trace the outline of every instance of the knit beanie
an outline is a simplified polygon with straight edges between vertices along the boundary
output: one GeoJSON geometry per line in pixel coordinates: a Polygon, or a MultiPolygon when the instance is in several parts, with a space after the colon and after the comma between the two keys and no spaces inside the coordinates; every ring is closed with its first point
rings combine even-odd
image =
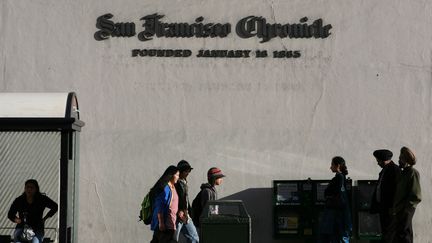
{"type": "Polygon", "coordinates": [[[225,177],[226,176],[222,173],[221,169],[220,169],[216,167],[213,167],[209,169],[207,174],[208,180],[215,180],[219,178],[225,177]]]}

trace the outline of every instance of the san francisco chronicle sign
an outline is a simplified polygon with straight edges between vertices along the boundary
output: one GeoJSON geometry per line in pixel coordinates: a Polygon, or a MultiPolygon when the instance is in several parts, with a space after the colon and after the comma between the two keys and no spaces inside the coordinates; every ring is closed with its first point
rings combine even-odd
{"type": "MultiPolygon", "coordinates": [[[[141,41],[150,41],[156,38],[224,38],[230,35],[232,31],[232,27],[230,23],[207,23],[202,16],[195,19],[195,23],[168,23],[163,21],[164,15],[154,14],[148,15],[141,18],[143,30],[137,33],[136,25],[132,22],[117,22],[112,21],[113,15],[109,13],[97,18],[96,25],[98,30],[94,35],[95,39],[99,41],[106,40],[113,37],[132,37],[136,36],[141,41]]],[[[275,38],[304,39],[325,39],[331,35],[332,25],[328,24],[324,25],[323,19],[310,20],[306,17],[301,18],[297,23],[268,23],[266,19],[262,17],[252,16],[241,18],[235,25],[235,31],[238,37],[245,39],[250,38],[258,38],[262,44],[275,38]]],[[[150,49],[132,49],[132,56],[179,57],[188,57],[192,55],[192,50],[150,49]]],[[[245,58],[250,57],[252,50],[199,50],[196,57],[232,57],[237,58],[241,57],[245,58]]],[[[283,51],[273,51],[273,57],[278,58],[297,58],[301,56],[300,50],[285,50],[283,51]]],[[[254,53],[256,57],[267,57],[268,53],[264,50],[256,50],[254,53]]]]}

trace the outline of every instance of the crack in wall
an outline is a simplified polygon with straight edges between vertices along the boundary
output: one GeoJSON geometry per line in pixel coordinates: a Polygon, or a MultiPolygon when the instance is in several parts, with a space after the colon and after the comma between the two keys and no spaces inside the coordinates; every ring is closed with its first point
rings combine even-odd
{"type": "MultiPolygon", "coordinates": [[[[274,4],[275,3],[271,0],[267,0],[268,3],[270,7],[271,13],[271,17],[274,23],[277,23],[275,11],[274,4]]],[[[282,39],[283,38],[278,38],[278,40],[282,46],[285,51],[288,51],[288,49],[286,45],[284,43],[282,39]]]]}
{"type": "Polygon", "coordinates": [[[301,165],[302,165],[301,171],[305,170],[303,169],[304,165],[309,161],[305,161],[305,159],[309,159],[309,155],[308,157],[309,152],[309,148],[308,146],[309,142],[311,139],[313,131],[312,131],[315,124],[316,117],[317,111],[318,113],[319,106],[323,98],[324,94],[326,90],[326,83],[325,78],[327,73],[326,72],[321,74],[319,80],[322,85],[320,94],[312,109],[312,115],[311,122],[307,130],[306,131],[306,136],[304,150],[303,154],[304,154],[301,165]]]}
{"type": "Polygon", "coordinates": [[[104,206],[103,206],[101,198],[99,194],[97,182],[93,182],[97,198],[98,198],[99,203],[101,207],[103,223],[104,228],[105,227],[106,232],[108,232],[109,237],[111,243],[113,239],[113,238],[111,233],[108,228],[106,222],[107,222],[106,218],[107,218],[104,212],[104,206]]]}

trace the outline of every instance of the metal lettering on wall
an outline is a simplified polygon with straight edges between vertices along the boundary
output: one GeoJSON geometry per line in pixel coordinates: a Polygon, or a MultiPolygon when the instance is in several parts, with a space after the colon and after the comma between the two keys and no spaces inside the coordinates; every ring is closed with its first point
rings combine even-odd
{"type": "MultiPolygon", "coordinates": [[[[155,38],[224,38],[231,34],[231,23],[211,23],[205,22],[202,16],[196,18],[194,23],[167,23],[162,21],[164,15],[160,15],[156,13],[145,16],[141,18],[143,30],[137,34],[136,26],[134,22],[115,22],[111,20],[114,16],[110,12],[97,18],[96,26],[99,30],[94,34],[94,38],[99,41],[106,40],[112,37],[132,37],[137,36],[140,41],[149,41],[155,38]]],[[[331,24],[324,25],[322,18],[311,21],[306,17],[301,18],[298,23],[287,24],[272,23],[268,23],[264,17],[248,16],[238,21],[235,27],[235,31],[238,37],[246,39],[249,38],[258,38],[262,44],[275,38],[306,39],[324,39],[330,36],[331,24]]],[[[301,50],[285,50],[277,51],[257,50],[199,50],[195,57],[226,58],[248,58],[253,54],[258,58],[263,58],[271,56],[274,58],[297,58],[301,56],[301,50]]],[[[188,57],[192,56],[192,50],[154,49],[132,49],[132,57],[188,57]]]]}

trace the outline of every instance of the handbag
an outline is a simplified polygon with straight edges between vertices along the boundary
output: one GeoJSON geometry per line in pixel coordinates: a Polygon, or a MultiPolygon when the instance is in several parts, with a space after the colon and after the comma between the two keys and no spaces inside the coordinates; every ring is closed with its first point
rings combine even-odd
{"type": "Polygon", "coordinates": [[[34,230],[29,226],[29,225],[25,224],[21,235],[21,239],[25,241],[32,241],[35,236],[34,230]]]}
{"type": "Polygon", "coordinates": [[[31,226],[30,227],[27,223],[27,218],[28,212],[23,212],[23,219],[24,223],[23,230],[19,237],[24,241],[32,241],[35,236],[35,233],[31,226]]]}

